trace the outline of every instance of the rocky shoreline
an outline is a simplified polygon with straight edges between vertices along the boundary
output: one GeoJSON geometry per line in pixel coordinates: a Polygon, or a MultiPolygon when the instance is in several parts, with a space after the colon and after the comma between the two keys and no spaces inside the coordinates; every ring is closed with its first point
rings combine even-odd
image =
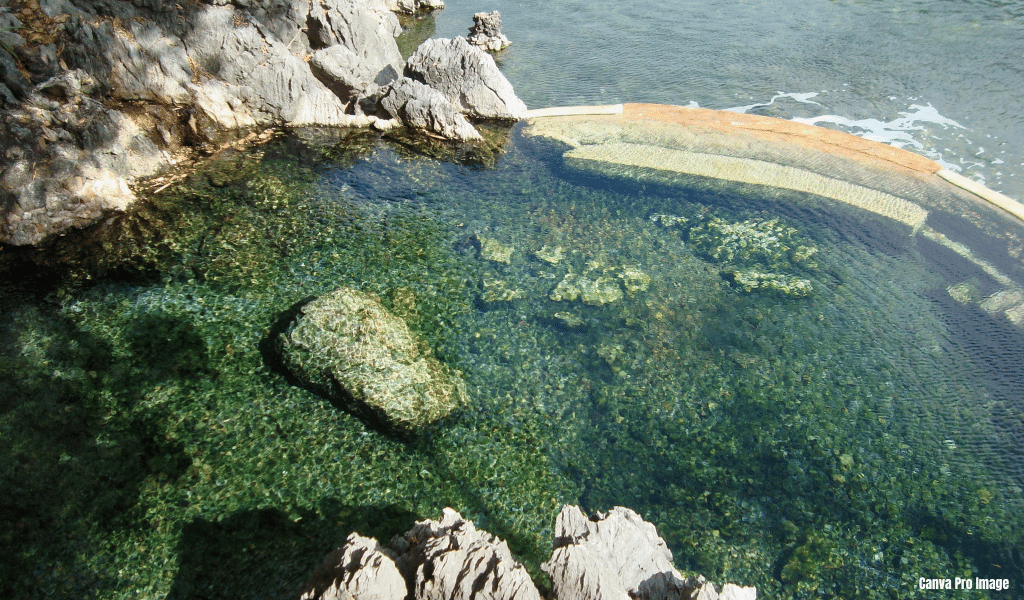
{"type": "MultiPolygon", "coordinates": [[[[3,202],[0,243],[16,246],[38,245],[73,228],[88,226],[126,209],[137,199],[134,189],[141,181],[177,170],[227,144],[254,140],[266,128],[310,126],[369,127],[385,130],[404,125],[437,136],[466,142],[481,139],[470,119],[518,120],[526,110],[488,53],[464,39],[427,41],[405,62],[395,39],[403,31],[397,15],[443,8],[441,0],[327,0],[315,4],[285,0],[228,3],[222,0],[177,3],[166,0],[102,2],[95,0],[19,0],[0,12],[0,99],[3,105],[0,161],[0,196],[3,202]]],[[[495,19],[488,19],[483,40],[493,40],[495,19]]]]}
{"type": "Polygon", "coordinates": [[[356,533],[350,534],[342,547],[329,554],[304,584],[298,600],[471,600],[479,597],[500,600],[675,600],[757,600],[756,588],[724,583],[720,592],[702,577],[685,578],[672,566],[672,553],[653,525],[628,508],[618,507],[588,518],[578,506],[563,506],[555,521],[552,557],[540,567],[552,584],[543,594],[522,564],[514,558],[505,542],[480,529],[448,507],[440,519],[419,522],[403,536],[397,536],[385,545],[356,533]]]}

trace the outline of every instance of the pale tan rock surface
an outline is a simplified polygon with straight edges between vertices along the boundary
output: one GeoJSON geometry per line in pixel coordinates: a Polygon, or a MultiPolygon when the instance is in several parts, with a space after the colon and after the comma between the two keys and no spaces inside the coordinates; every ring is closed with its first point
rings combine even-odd
{"type": "MultiPolygon", "coordinates": [[[[356,536],[363,554],[345,551],[352,545],[353,535],[345,547],[332,554],[307,584],[300,600],[332,600],[350,597],[342,595],[326,596],[339,590],[358,600],[393,600],[379,592],[380,584],[376,579],[386,580],[393,591],[395,566],[406,582],[410,600],[541,600],[541,596],[523,565],[512,556],[505,542],[476,527],[453,509],[445,508],[440,519],[419,521],[406,535],[394,538],[385,549],[378,549],[373,541],[356,536]],[[365,577],[346,569],[343,576],[333,579],[339,562],[351,566],[362,560],[365,577]],[[377,596],[356,596],[358,590],[371,590],[377,596]],[[354,560],[338,558],[352,555],[354,560]]],[[[672,554],[651,524],[629,509],[618,507],[589,519],[577,506],[564,506],[557,518],[552,558],[540,567],[550,576],[552,588],[546,600],[756,600],[756,588],[724,584],[721,594],[702,577],[684,579],[672,565],[672,554]]]]}

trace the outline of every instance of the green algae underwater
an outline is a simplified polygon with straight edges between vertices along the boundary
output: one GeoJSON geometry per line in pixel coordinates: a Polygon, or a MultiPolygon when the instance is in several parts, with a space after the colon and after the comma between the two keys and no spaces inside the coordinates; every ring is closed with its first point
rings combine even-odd
{"type": "MultiPolygon", "coordinates": [[[[449,506],[506,541],[541,583],[539,564],[549,556],[553,519],[564,502],[592,511],[627,505],[658,526],[682,572],[757,587],[762,598],[925,598],[917,578],[1009,577],[1015,589],[991,596],[1020,597],[1024,522],[1020,438],[1024,428],[1021,358],[993,356],[1024,341],[1018,330],[950,297],[949,285],[975,297],[991,291],[984,274],[959,264],[944,270],[922,254],[935,249],[880,219],[785,192],[705,183],[661,187],[566,170],[553,146],[494,131],[483,148],[382,139],[370,134],[300,130],[255,149],[227,152],[102,230],[81,253],[22,274],[34,284],[4,286],[0,343],[0,486],[0,591],[9,598],[279,598],[294,595],[307,574],[353,530],[385,541],[449,506]],[[407,442],[392,439],[289,381],[269,343],[298,303],[343,286],[375,294],[466,380],[470,404],[407,442]]],[[[986,597],[973,590],[949,597],[986,597]]]]}

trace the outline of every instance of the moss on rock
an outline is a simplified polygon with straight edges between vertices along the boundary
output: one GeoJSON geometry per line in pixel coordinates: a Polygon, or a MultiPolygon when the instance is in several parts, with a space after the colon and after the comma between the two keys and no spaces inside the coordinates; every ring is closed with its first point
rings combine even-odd
{"type": "Polygon", "coordinates": [[[422,428],[449,414],[452,410],[466,402],[465,387],[458,373],[453,372],[435,358],[431,350],[412,333],[404,321],[386,310],[375,296],[349,288],[340,288],[302,306],[296,319],[278,339],[282,361],[292,374],[305,386],[344,409],[392,433],[405,437],[415,436],[422,428]]]}

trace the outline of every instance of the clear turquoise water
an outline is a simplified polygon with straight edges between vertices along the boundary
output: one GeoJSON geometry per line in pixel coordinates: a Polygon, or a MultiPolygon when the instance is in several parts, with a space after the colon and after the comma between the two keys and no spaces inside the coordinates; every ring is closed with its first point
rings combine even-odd
{"type": "Polygon", "coordinates": [[[89,267],[43,297],[7,289],[3,296],[3,445],[5,590],[11,597],[281,597],[292,593],[315,564],[352,529],[386,539],[450,505],[505,539],[535,572],[549,551],[551,523],[560,503],[580,503],[589,511],[629,505],[657,525],[684,572],[750,585],[776,597],[923,597],[917,577],[1020,574],[1021,536],[1022,337],[1020,329],[949,297],[948,285],[971,281],[979,297],[999,287],[983,273],[894,224],[790,193],[716,186],[656,187],[564,169],[555,148],[514,137],[502,154],[464,155],[461,163],[426,158],[364,137],[330,144],[307,133],[215,164],[114,226],[105,267],[89,267]],[[274,327],[295,303],[344,285],[380,294],[466,381],[472,403],[410,444],[395,442],[286,380],[268,349],[274,327]],[[746,292],[732,280],[740,269],[756,269],[807,282],[808,293],[746,292]],[[560,283],[581,277],[613,286],[621,296],[605,304],[552,299],[560,283]],[[714,232],[742,228],[751,244],[731,253],[714,232]],[[481,253],[484,238],[514,249],[507,265],[481,253]],[[565,255],[554,265],[537,257],[545,246],[565,255]]]}
{"type": "MultiPolygon", "coordinates": [[[[276,598],[290,595],[325,554],[353,529],[385,540],[450,505],[508,541],[534,572],[549,552],[550,527],[560,503],[580,503],[590,511],[630,505],[658,526],[684,572],[758,587],[761,597],[911,598],[935,596],[916,587],[918,577],[1008,576],[1020,597],[1024,522],[1024,364],[1022,331],[977,304],[1003,285],[948,250],[876,218],[790,193],[708,185],[647,187],[564,168],[556,148],[514,136],[502,153],[431,148],[443,161],[359,134],[342,140],[308,131],[223,160],[140,208],[96,238],[97,253],[69,273],[43,270],[41,287],[6,286],[0,294],[0,488],[0,591],[14,598],[276,598]],[[376,293],[466,379],[472,404],[410,445],[388,439],[284,378],[268,348],[275,326],[295,303],[344,285],[376,293]],[[550,297],[569,273],[618,288],[622,298],[600,306],[550,297]],[[811,284],[804,296],[742,291],[735,272],[757,268],[811,284]],[[790,248],[727,253],[712,232],[736,226],[772,234],[790,248]],[[515,248],[507,265],[480,254],[482,237],[515,248]],[[947,289],[963,282],[974,299],[960,305],[947,289]],[[557,265],[536,257],[544,247],[564,249],[557,265]],[[416,309],[394,304],[412,293],[416,309]],[[816,248],[808,261],[791,250],[816,248]]],[[[474,11],[500,8],[514,46],[501,58],[506,71],[530,106],[640,100],[749,110],[777,116],[857,122],[934,154],[1012,195],[1022,136],[1015,62],[1003,60],[1021,44],[1016,4],[805,3],[790,12],[765,4],[565,4],[477,6],[452,2],[434,24],[438,35],[462,34],[474,11]]],[[[934,210],[928,223],[970,246],[1021,285],[1020,230],[979,210],[971,220],[934,210]]]]}

